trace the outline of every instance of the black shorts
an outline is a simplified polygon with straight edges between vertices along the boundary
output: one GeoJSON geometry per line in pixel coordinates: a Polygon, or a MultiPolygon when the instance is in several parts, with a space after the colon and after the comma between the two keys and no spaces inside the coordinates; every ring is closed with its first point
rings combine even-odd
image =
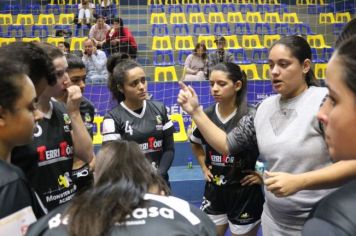
{"type": "Polygon", "coordinates": [[[251,224],[255,222],[260,220],[263,208],[264,201],[264,197],[261,185],[244,186],[238,185],[217,186],[207,181],[205,188],[204,197],[201,208],[206,214],[211,215],[219,215],[226,214],[228,219],[232,224],[239,225],[244,225],[251,224]]]}

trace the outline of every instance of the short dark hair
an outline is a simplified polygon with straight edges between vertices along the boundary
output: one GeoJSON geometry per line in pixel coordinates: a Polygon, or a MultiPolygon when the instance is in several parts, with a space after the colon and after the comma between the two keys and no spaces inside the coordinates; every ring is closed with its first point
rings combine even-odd
{"type": "Polygon", "coordinates": [[[65,41],[60,41],[62,42],[58,42],[64,45],[64,47],[68,49],[69,51],[70,47],[70,44],[69,43],[65,41]]]}
{"type": "Polygon", "coordinates": [[[56,84],[57,80],[54,72],[54,68],[52,60],[42,47],[41,48],[39,43],[29,42],[16,42],[11,44],[2,46],[0,49],[0,64],[18,62],[25,66],[25,72],[36,86],[42,79],[46,79],[48,84],[52,85],[56,84]]]}
{"type": "Polygon", "coordinates": [[[85,65],[81,58],[78,56],[74,54],[68,54],[66,55],[65,55],[67,60],[68,66],[68,70],[75,69],[85,69],[85,65]]]}
{"type": "Polygon", "coordinates": [[[14,105],[21,95],[22,93],[21,87],[22,85],[21,81],[25,75],[26,70],[22,64],[16,61],[15,62],[11,61],[6,61],[9,63],[0,63],[0,105],[2,108],[13,112],[14,105]]]}
{"type": "Polygon", "coordinates": [[[56,59],[56,58],[63,57],[64,55],[64,54],[60,49],[53,45],[48,43],[38,43],[39,46],[44,50],[45,50],[48,55],[51,59],[52,61],[56,59]]]}
{"type": "Polygon", "coordinates": [[[356,18],[355,18],[350,21],[343,27],[342,31],[338,37],[335,43],[335,48],[338,48],[344,40],[345,40],[353,36],[354,35],[356,35],[356,18]]]}

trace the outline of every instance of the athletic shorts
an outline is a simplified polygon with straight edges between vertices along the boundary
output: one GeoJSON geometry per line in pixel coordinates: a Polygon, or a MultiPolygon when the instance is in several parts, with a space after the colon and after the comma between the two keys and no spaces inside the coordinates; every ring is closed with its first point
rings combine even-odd
{"type": "MultiPolygon", "coordinates": [[[[204,196],[201,208],[205,213],[211,216],[217,215],[215,216],[226,214],[228,219],[231,224],[238,225],[248,225],[260,221],[262,212],[263,211],[264,197],[261,185],[255,185],[243,187],[237,185],[217,186],[209,182],[206,182],[204,196]]],[[[215,222],[215,224],[220,225],[215,222]]]]}
{"type": "Polygon", "coordinates": [[[89,164],[86,164],[81,167],[72,171],[72,179],[75,184],[76,184],[77,188],[77,192],[81,192],[91,187],[93,183],[93,175],[91,171],[90,172],[89,164]]]}

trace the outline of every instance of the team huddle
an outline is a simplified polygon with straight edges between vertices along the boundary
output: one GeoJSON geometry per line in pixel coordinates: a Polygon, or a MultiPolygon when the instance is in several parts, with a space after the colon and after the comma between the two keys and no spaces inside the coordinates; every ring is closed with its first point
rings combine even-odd
{"type": "Polygon", "coordinates": [[[207,73],[214,104],[203,110],[194,88],[181,82],[177,101],[184,111],[189,114],[196,125],[189,138],[192,150],[198,161],[206,181],[200,209],[171,194],[168,171],[174,159],[174,126],[163,103],[149,99],[145,69],[127,54],[113,53],[107,61],[108,87],[117,105],[103,117],[103,142],[100,151],[95,155],[92,142],[93,132],[94,105],[81,95],[85,89],[86,67],[82,59],[74,55],[66,55],[57,47],[43,43],[14,43],[0,47],[0,235],[224,235],[229,228],[232,235],[257,235],[261,227],[263,236],[332,235],[356,235],[355,198],[356,140],[356,76],[356,21],[352,20],[345,27],[335,45],[336,49],[328,64],[326,72],[327,87],[320,87],[314,75],[311,63],[312,51],[306,39],[296,35],[282,37],[269,48],[268,58],[270,79],[275,93],[256,106],[247,104],[247,78],[240,66],[232,62],[219,62],[208,69],[207,73]],[[255,170],[257,159],[263,160],[268,168],[262,174],[255,170]]]}

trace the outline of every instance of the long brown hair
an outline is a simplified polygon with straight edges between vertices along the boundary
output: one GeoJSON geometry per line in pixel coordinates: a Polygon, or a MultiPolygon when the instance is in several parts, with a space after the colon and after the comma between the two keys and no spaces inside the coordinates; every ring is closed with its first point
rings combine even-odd
{"type": "Polygon", "coordinates": [[[93,188],[88,190],[74,199],[68,209],[67,213],[69,217],[69,229],[70,235],[84,235],[89,236],[106,235],[114,224],[124,222],[134,209],[145,206],[144,195],[148,192],[150,187],[158,187],[159,192],[169,193],[168,187],[153,168],[145,156],[136,142],[121,140],[119,141],[112,141],[104,145],[98,154],[96,167],[94,175],[95,179],[93,188]]]}

